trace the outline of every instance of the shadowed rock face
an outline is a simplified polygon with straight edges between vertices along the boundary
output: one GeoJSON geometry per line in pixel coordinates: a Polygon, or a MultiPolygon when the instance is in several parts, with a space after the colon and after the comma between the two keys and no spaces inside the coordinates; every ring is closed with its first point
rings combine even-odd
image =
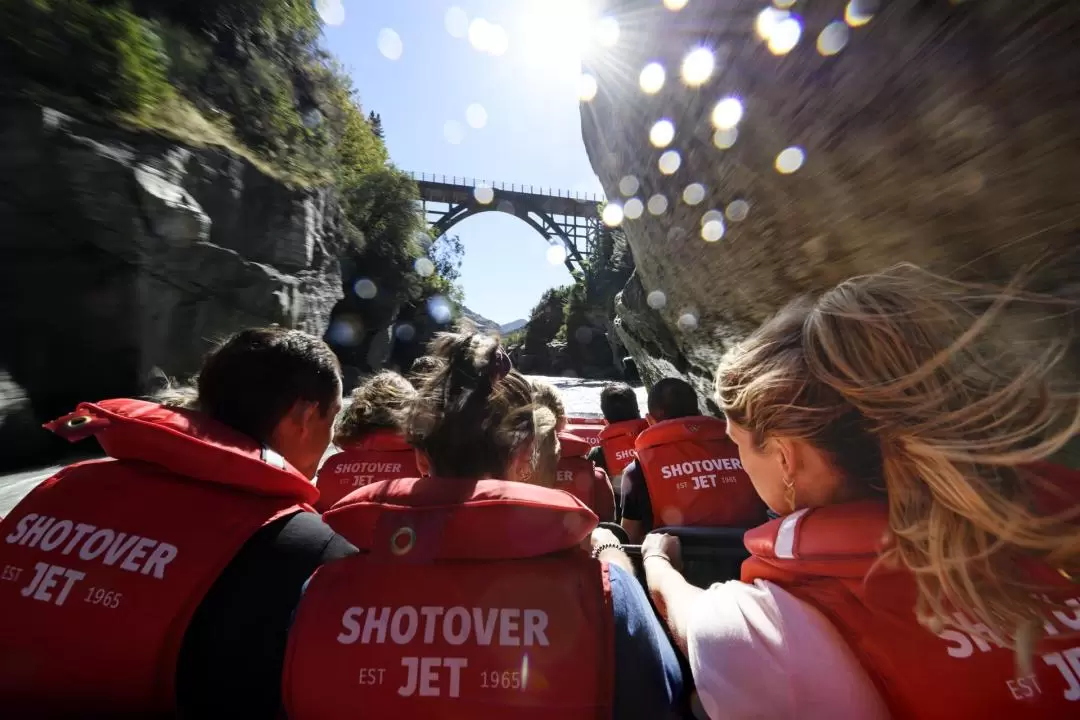
{"type": "Polygon", "coordinates": [[[217,341],[242,327],[273,324],[299,328],[321,337],[333,306],[342,295],[337,207],[327,192],[292,190],[237,157],[217,150],[189,148],[156,137],[83,123],[49,109],[23,104],[0,106],[0,236],[4,253],[0,266],[0,306],[6,325],[0,347],[0,405],[0,441],[5,461],[31,458],[36,448],[49,445],[49,434],[36,427],[81,402],[148,392],[165,375],[184,379],[199,367],[203,354],[217,341]]]}
{"type": "MultiPolygon", "coordinates": [[[[645,203],[656,194],[668,200],[666,212],[623,221],[638,268],[617,305],[617,327],[647,381],[676,372],[689,376],[706,396],[717,361],[724,351],[798,293],[819,291],[847,278],[907,260],[954,277],[1005,283],[1029,263],[1043,261],[1027,287],[1080,299],[1080,125],[1080,2],[993,0],[884,0],[867,24],[849,30],[848,44],[837,54],[826,58],[815,48],[819,33],[830,23],[844,20],[843,0],[799,0],[792,9],[802,26],[801,40],[788,55],[774,56],[753,28],[762,0],[691,1],[682,12],[667,12],[659,2],[608,0],[606,11],[620,22],[619,44],[592,57],[586,69],[598,79],[598,95],[582,107],[583,137],[592,163],[610,199],[621,198],[620,179],[634,175],[640,186],[633,195],[645,203]],[[701,88],[687,88],[678,78],[682,57],[699,44],[715,49],[716,69],[701,88]],[[728,95],[741,99],[745,110],[729,150],[714,145],[713,107],[728,95]],[[661,62],[668,74],[662,90],[650,96],[638,87],[639,72],[649,62],[661,62]],[[806,160],[796,172],[783,175],[773,167],[778,154],[791,145],[803,149],[806,160]],[[664,117],[675,123],[675,141],[662,150],[649,144],[650,126],[664,117]],[[703,214],[726,211],[723,238],[707,243],[701,236],[703,214]],[[668,176],[657,168],[663,150],[677,151],[682,165],[668,176]],[[705,186],[704,200],[691,206],[681,198],[692,182],[705,186]],[[665,301],[660,310],[650,307],[648,294],[660,291],[665,301]]],[[[1039,332],[1058,334],[1077,330],[1075,316],[1039,326],[1039,332]]],[[[1034,326],[1006,328],[1030,338],[1034,326]]],[[[1080,354],[1074,352],[1071,367],[1080,367],[1080,354]]]]}

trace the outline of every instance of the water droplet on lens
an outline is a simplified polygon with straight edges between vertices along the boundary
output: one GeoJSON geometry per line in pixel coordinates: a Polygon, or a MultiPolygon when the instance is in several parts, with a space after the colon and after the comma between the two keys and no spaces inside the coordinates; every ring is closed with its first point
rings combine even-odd
{"type": "Polygon", "coordinates": [[[418,275],[422,277],[428,277],[435,273],[435,267],[433,262],[429,258],[421,257],[416,260],[414,264],[414,268],[418,275]]]}
{"type": "Polygon", "coordinates": [[[628,197],[633,195],[638,191],[640,184],[638,178],[632,175],[628,175],[623,177],[622,177],[619,183],[619,187],[621,194],[628,197]]]}
{"type": "Polygon", "coordinates": [[[805,152],[800,148],[796,146],[791,146],[781,151],[777,156],[775,162],[776,170],[782,174],[790,174],[795,172],[800,169],[805,160],[805,152]]]}
{"type": "Polygon", "coordinates": [[[713,136],[713,143],[718,149],[725,150],[731,148],[735,143],[738,136],[738,132],[737,128],[732,128],[728,129],[720,129],[715,132],[713,136]]]}
{"type": "Polygon", "coordinates": [[[699,183],[692,183],[685,188],[682,197],[684,202],[689,205],[697,205],[704,199],[706,191],[704,186],[699,183]]]}
{"type": "Polygon", "coordinates": [[[364,331],[363,322],[359,315],[348,314],[337,317],[333,320],[328,330],[327,334],[333,344],[345,347],[353,347],[359,344],[363,337],[364,331]]]}
{"type": "Polygon", "coordinates": [[[724,215],[720,210],[712,209],[703,214],[701,221],[702,226],[711,221],[719,221],[723,223],[724,215]]]}
{"type": "Polygon", "coordinates": [[[688,309],[680,315],[677,322],[679,329],[685,332],[690,332],[697,329],[698,323],[698,319],[696,311],[688,309]]]}
{"type": "Polygon", "coordinates": [[[353,288],[356,295],[362,299],[373,299],[377,294],[377,286],[370,278],[362,278],[355,281],[353,288]]]}
{"type": "Polygon", "coordinates": [[[624,214],[621,206],[615,203],[608,203],[604,208],[602,215],[602,220],[604,224],[610,227],[618,226],[622,222],[624,214]]]}
{"type": "Polygon", "coordinates": [[[738,99],[733,97],[729,97],[718,102],[713,111],[711,117],[714,127],[721,130],[728,130],[736,127],[742,118],[744,110],[742,102],[738,99]]]}
{"type": "Polygon", "coordinates": [[[560,265],[564,263],[567,257],[567,252],[565,247],[561,242],[557,242],[549,246],[546,255],[548,262],[553,265],[560,265]]]}
{"type": "Polygon", "coordinates": [[[671,143],[674,138],[675,130],[674,124],[669,119],[662,119],[654,124],[650,130],[649,136],[651,144],[659,148],[665,147],[671,143]]]}
{"type": "Polygon", "coordinates": [[[790,17],[777,23],[768,40],[769,51],[776,55],[784,55],[791,51],[800,41],[802,28],[801,24],[795,17],[790,17]]]}
{"type": "Polygon", "coordinates": [[[486,125],[488,118],[486,109],[478,103],[471,103],[466,110],[466,120],[470,127],[477,129],[482,129],[486,125]]]}
{"type": "Polygon", "coordinates": [[[713,52],[707,48],[700,47],[693,50],[684,58],[681,68],[682,79],[687,85],[693,87],[700,86],[708,80],[714,70],[715,60],[713,52]]]}
{"type": "Polygon", "coordinates": [[[628,219],[637,219],[644,213],[644,206],[641,200],[635,197],[628,200],[625,202],[623,209],[624,216],[628,219]]]}
{"type": "Polygon", "coordinates": [[[679,168],[681,164],[681,156],[676,150],[669,150],[662,154],[658,162],[659,171],[666,175],[670,175],[676,172],[679,168]]]}
{"type": "Polygon", "coordinates": [[[581,74],[579,81],[579,101],[588,102],[595,98],[598,91],[598,87],[596,79],[592,75],[586,74],[581,74]]]}
{"type": "Polygon", "coordinates": [[[468,33],[469,22],[466,12],[458,6],[452,6],[446,12],[444,16],[444,24],[447,31],[452,37],[460,39],[465,38],[468,33]]]}
{"type": "Polygon", "coordinates": [[[731,202],[727,207],[725,211],[727,219],[733,222],[741,222],[747,218],[750,207],[749,203],[742,199],[738,199],[731,202]]]}
{"type": "Polygon", "coordinates": [[[406,342],[410,342],[415,338],[416,334],[415,327],[411,324],[406,322],[397,325],[395,329],[395,336],[399,341],[406,342]]]}
{"type": "Polygon", "coordinates": [[[464,129],[461,123],[455,120],[449,120],[444,123],[443,130],[444,138],[448,143],[456,145],[464,141],[464,129]]]}
{"type": "Polygon", "coordinates": [[[435,295],[428,299],[427,304],[428,315],[436,322],[440,324],[446,324],[451,320],[452,311],[450,306],[446,299],[439,295],[435,295]]]}
{"type": "Polygon", "coordinates": [[[860,27],[870,22],[874,14],[878,10],[879,4],[877,0],[850,0],[845,8],[845,21],[851,28],[860,27]]]}
{"type": "Polygon", "coordinates": [[[403,44],[401,39],[397,32],[392,29],[384,28],[378,33],[377,43],[380,53],[389,60],[396,60],[401,57],[403,50],[403,44]]]}
{"type": "Polygon", "coordinates": [[[711,220],[703,224],[701,231],[701,235],[704,240],[708,242],[715,242],[720,240],[723,236],[725,232],[725,227],[722,220],[711,220]]]}
{"type": "Polygon", "coordinates": [[[614,47],[618,41],[619,33],[619,25],[615,18],[611,17],[603,17],[598,22],[596,26],[595,36],[598,44],[603,47],[608,48],[614,47]]]}
{"type": "Polygon", "coordinates": [[[345,21],[345,10],[341,0],[316,0],[315,6],[317,12],[324,23],[329,26],[339,26],[345,21]]]}
{"type": "Polygon", "coordinates": [[[575,339],[579,344],[586,345],[592,341],[593,333],[592,329],[586,326],[580,326],[575,330],[574,335],[575,339]]]}
{"type": "Polygon", "coordinates": [[[483,205],[490,204],[494,198],[494,189],[488,186],[477,186],[473,191],[473,196],[478,203],[483,205]]]}
{"type": "Polygon", "coordinates": [[[475,18],[469,25],[467,33],[469,41],[473,48],[478,51],[486,52],[491,38],[491,23],[482,18],[475,18]]]}
{"type": "Polygon", "coordinates": [[[768,42],[779,23],[791,17],[791,13],[771,7],[765,7],[757,16],[755,22],[755,31],[762,40],[768,42]]]}
{"type": "Polygon", "coordinates": [[[665,294],[659,290],[655,290],[647,294],[647,303],[649,307],[655,310],[659,310],[666,306],[667,299],[665,294]]]}
{"type": "Polygon", "coordinates": [[[653,62],[646,65],[642,70],[639,76],[639,85],[643,92],[650,94],[654,94],[662,88],[665,82],[666,74],[663,66],[656,62],[653,62]]]}
{"type": "Polygon", "coordinates": [[[684,8],[687,4],[688,0],[663,0],[664,6],[669,10],[674,11],[678,11],[684,8]]]}
{"type": "Polygon", "coordinates": [[[649,198],[647,205],[648,211],[653,215],[661,215],[668,209],[668,201],[664,195],[660,194],[655,194],[649,198]]]}
{"type": "Polygon", "coordinates": [[[508,214],[515,215],[516,213],[516,209],[510,201],[506,200],[501,200],[496,207],[498,211],[508,214]]]}
{"type": "Polygon", "coordinates": [[[835,55],[845,48],[849,40],[850,34],[850,30],[846,24],[838,21],[835,21],[826,26],[819,35],[816,43],[818,52],[824,56],[830,56],[835,55]]]}

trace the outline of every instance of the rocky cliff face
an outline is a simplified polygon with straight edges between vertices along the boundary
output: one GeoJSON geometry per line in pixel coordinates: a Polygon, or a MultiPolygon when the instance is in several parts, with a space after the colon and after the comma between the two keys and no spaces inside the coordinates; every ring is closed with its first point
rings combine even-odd
{"type": "MultiPolygon", "coordinates": [[[[1005,282],[1031,261],[1044,261],[1029,288],[1080,298],[1080,49],[1071,30],[1080,24],[1080,4],[1033,0],[1029,2],[920,0],[850,3],[853,28],[844,24],[846,0],[798,1],[791,9],[802,35],[790,53],[775,55],[754,30],[765,1],[691,2],[679,13],[642,0],[608,0],[607,11],[621,24],[618,45],[591,60],[587,70],[599,81],[597,97],[582,105],[583,136],[592,163],[611,199],[645,204],[641,217],[623,221],[638,269],[617,303],[617,328],[647,382],[675,372],[688,376],[706,396],[717,360],[726,349],[798,293],[818,291],[848,277],[907,260],[961,278],[1005,282]],[[716,67],[707,81],[692,89],[680,81],[680,65],[689,51],[700,45],[712,49],[716,67]],[[718,102],[729,96],[742,101],[742,118],[720,114],[721,126],[735,123],[735,132],[718,133],[711,117],[718,102]],[[639,89],[639,71],[653,61],[666,69],[666,83],[653,95],[639,89]],[[650,144],[650,127],[665,117],[675,125],[674,141],[663,149],[650,144]],[[787,174],[777,171],[777,157],[788,147],[802,152],[802,165],[787,174]],[[661,154],[678,152],[678,168],[666,175],[660,168],[661,154]]],[[[1075,315],[1043,330],[1057,334],[1077,330],[1075,315]]],[[[792,150],[778,164],[791,171],[800,152],[792,150]]]]}
{"type": "Polygon", "coordinates": [[[195,370],[210,344],[240,327],[275,323],[322,335],[335,302],[342,297],[339,220],[336,202],[326,191],[295,191],[227,152],[182,146],[156,137],[87,124],[46,108],[21,104],[0,106],[0,224],[4,254],[0,269],[0,303],[7,326],[0,347],[0,368],[5,390],[0,396],[0,444],[8,461],[18,449],[35,450],[35,443],[47,443],[47,433],[31,433],[32,441],[14,439],[26,429],[66,411],[78,401],[143,393],[164,375],[183,378],[195,370]]]}

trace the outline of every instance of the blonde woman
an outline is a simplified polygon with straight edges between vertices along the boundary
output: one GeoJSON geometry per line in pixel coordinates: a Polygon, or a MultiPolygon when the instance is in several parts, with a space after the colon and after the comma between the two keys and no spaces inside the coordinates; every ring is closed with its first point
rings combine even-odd
{"type": "Polygon", "coordinates": [[[848,280],[813,301],[797,301],[724,358],[716,376],[717,399],[757,492],[782,517],[747,533],[742,579],[700,590],[680,575],[677,539],[651,534],[642,548],[648,584],[680,647],[688,654],[701,702],[710,717],[977,718],[1078,717],[1080,707],[1080,587],[1069,580],[1080,576],[1080,479],[1073,471],[1043,463],[1075,435],[1080,424],[1077,395],[1056,385],[1052,371],[1064,348],[1002,341],[988,330],[1002,326],[1009,297],[955,284],[909,266],[848,280]]]}

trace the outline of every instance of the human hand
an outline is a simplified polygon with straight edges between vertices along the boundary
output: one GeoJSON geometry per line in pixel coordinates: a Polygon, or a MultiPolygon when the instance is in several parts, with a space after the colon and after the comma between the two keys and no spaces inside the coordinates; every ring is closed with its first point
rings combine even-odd
{"type": "Polygon", "coordinates": [[[661,533],[649,533],[643,541],[641,548],[643,562],[653,558],[663,559],[670,563],[676,570],[680,570],[682,566],[681,557],[681,543],[677,536],[661,533]]]}

